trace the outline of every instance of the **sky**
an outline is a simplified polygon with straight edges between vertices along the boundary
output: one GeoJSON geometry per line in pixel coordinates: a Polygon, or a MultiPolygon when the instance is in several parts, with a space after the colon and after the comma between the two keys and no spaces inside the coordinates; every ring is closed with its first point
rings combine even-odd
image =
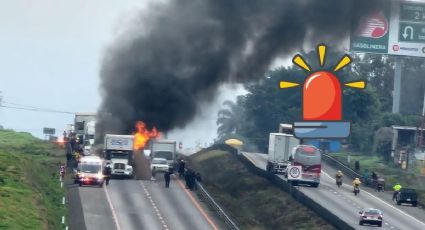
{"type": "MultiPolygon", "coordinates": [[[[147,8],[149,1],[126,0],[114,1],[92,0],[75,0],[71,1],[59,0],[20,0],[6,1],[0,0],[0,91],[3,98],[3,105],[22,105],[68,112],[96,112],[101,101],[99,93],[99,72],[103,53],[119,34],[124,32],[136,15],[147,8]]],[[[169,138],[173,138],[183,142],[184,147],[192,147],[196,143],[210,143],[216,135],[216,127],[215,123],[217,112],[223,101],[228,99],[234,100],[236,95],[244,93],[243,87],[226,86],[221,88],[216,101],[210,105],[204,106],[198,118],[183,129],[175,130],[169,133],[169,138]]],[[[35,137],[44,138],[43,127],[56,128],[56,134],[61,134],[65,129],[67,124],[73,123],[74,115],[70,114],[26,111],[0,107],[0,124],[5,128],[32,133],[35,137]]]]}

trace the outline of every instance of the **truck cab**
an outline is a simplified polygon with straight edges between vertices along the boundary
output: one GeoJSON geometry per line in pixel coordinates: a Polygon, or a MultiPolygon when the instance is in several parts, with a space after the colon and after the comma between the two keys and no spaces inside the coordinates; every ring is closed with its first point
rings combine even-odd
{"type": "Polygon", "coordinates": [[[132,159],[132,155],[130,152],[126,151],[109,151],[108,153],[109,157],[107,159],[111,161],[112,166],[112,170],[111,175],[116,176],[121,176],[131,178],[133,177],[133,168],[131,164],[130,163],[132,159]]]}
{"type": "Polygon", "coordinates": [[[118,176],[131,178],[134,176],[133,163],[133,147],[134,135],[120,135],[106,134],[105,137],[104,157],[111,162],[112,166],[111,175],[114,176],[118,176]]]}

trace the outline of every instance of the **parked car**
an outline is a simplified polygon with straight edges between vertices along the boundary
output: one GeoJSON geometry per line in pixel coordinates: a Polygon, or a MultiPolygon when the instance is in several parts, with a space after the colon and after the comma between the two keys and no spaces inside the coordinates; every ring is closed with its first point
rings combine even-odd
{"type": "Polygon", "coordinates": [[[165,172],[169,171],[169,165],[167,161],[167,159],[163,158],[153,158],[151,162],[151,171],[155,166],[155,170],[158,172],[165,172]]]}
{"type": "Polygon", "coordinates": [[[362,225],[366,223],[369,224],[374,224],[380,226],[378,227],[382,227],[383,218],[383,214],[381,210],[372,208],[371,208],[360,211],[359,214],[360,214],[359,225],[362,225]]]}
{"type": "Polygon", "coordinates": [[[403,203],[407,203],[412,204],[413,208],[417,206],[417,194],[415,189],[409,188],[401,188],[399,192],[396,197],[396,199],[397,205],[401,205],[403,203]]]}

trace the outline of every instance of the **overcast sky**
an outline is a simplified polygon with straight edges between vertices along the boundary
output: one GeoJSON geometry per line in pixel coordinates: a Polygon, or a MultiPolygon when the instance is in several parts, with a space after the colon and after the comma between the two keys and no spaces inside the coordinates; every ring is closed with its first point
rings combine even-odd
{"type": "MultiPolygon", "coordinates": [[[[74,0],[70,1],[48,0],[15,0],[11,1],[1,1],[0,12],[0,91],[2,91],[4,101],[13,103],[73,112],[95,112],[101,100],[98,92],[99,78],[98,74],[102,53],[120,30],[138,10],[144,7],[146,3],[134,0],[107,1],[97,0],[74,0]]],[[[67,124],[73,122],[73,115],[31,112],[0,108],[0,124],[7,128],[31,132],[35,135],[42,137],[42,127],[54,127],[61,133],[67,124]]]]}
{"type": "MultiPolygon", "coordinates": [[[[98,92],[99,82],[99,70],[103,51],[113,40],[118,34],[127,28],[131,21],[142,9],[146,9],[149,1],[125,0],[115,1],[93,0],[74,0],[70,1],[50,0],[15,0],[0,2],[0,88],[3,98],[3,105],[13,105],[8,103],[32,106],[63,111],[76,112],[96,112],[101,100],[98,92]]],[[[19,131],[27,131],[38,137],[43,138],[42,130],[45,126],[55,128],[58,135],[65,130],[66,125],[73,122],[73,115],[66,114],[37,112],[0,108],[0,125],[19,131]]],[[[212,141],[216,133],[215,121],[217,110],[223,99],[235,99],[234,90],[229,91],[222,89],[219,98],[214,104],[205,107],[201,115],[193,123],[184,129],[171,132],[170,137],[183,141],[185,147],[192,147],[197,140],[203,143],[212,141]]]]}

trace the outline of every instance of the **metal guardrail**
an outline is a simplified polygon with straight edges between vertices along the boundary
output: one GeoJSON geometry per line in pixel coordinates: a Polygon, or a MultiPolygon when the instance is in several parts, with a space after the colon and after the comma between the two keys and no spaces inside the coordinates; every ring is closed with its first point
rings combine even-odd
{"type": "Polygon", "coordinates": [[[211,208],[213,208],[224,221],[228,228],[228,229],[239,230],[239,229],[235,223],[235,222],[231,220],[231,219],[218,204],[207,191],[202,185],[201,183],[197,182],[196,182],[199,189],[198,190],[198,191],[202,197],[208,204],[211,208]]]}
{"type": "Polygon", "coordinates": [[[322,159],[329,164],[336,167],[339,171],[340,170],[346,175],[352,178],[353,179],[357,177],[362,179],[362,175],[336,159],[331,156],[327,154],[322,154],[323,158],[322,159]]]}

